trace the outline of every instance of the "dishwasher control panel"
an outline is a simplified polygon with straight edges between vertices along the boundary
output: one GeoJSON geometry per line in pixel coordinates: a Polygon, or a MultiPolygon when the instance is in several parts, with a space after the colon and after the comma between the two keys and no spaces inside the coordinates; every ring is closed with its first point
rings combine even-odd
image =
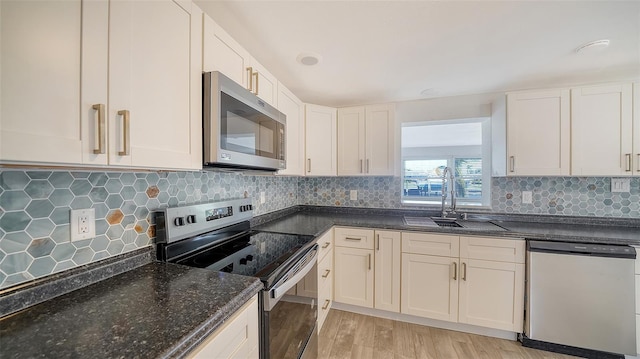
{"type": "Polygon", "coordinates": [[[583,243],[544,241],[528,241],[528,250],[534,252],[542,252],[564,254],[569,254],[606,257],[623,258],[636,259],[636,252],[633,247],[625,245],[611,245],[605,244],[583,243]]]}

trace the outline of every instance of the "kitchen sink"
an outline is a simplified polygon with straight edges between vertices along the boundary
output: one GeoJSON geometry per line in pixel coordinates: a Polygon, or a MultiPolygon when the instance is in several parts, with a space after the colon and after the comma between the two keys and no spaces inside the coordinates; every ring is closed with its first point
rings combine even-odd
{"type": "Polygon", "coordinates": [[[404,216],[403,218],[405,225],[412,227],[428,227],[435,228],[439,227],[462,228],[470,230],[485,231],[505,231],[507,230],[487,220],[464,220],[452,218],[432,217],[420,217],[404,216]]]}

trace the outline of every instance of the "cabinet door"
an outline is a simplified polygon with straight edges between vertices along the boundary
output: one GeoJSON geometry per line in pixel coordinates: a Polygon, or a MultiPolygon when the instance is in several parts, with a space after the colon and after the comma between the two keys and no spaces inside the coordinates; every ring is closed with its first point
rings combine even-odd
{"type": "Polygon", "coordinates": [[[333,296],[333,253],[329,253],[326,257],[319,262],[318,273],[318,285],[319,289],[318,298],[318,331],[320,331],[332,304],[333,296]]]}
{"type": "Polygon", "coordinates": [[[402,253],[401,308],[402,313],[440,320],[457,321],[458,313],[458,285],[459,271],[457,258],[443,257],[402,253]]]}
{"type": "Polygon", "coordinates": [[[249,74],[248,70],[249,64],[249,56],[248,52],[211,18],[207,15],[203,15],[203,71],[207,72],[214,71],[219,71],[247,89],[249,74]]]}
{"type": "Polygon", "coordinates": [[[180,3],[169,0],[158,1],[112,1],[110,7],[110,64],[109,80],[110,164],[127,166],[196,169],[201,168],[201,55],[202,11],[190,2],[180,3]]]}
{"type": "Polygon", "coordinates": [[[524,308],[524,264],[487,261],[461,258],[459,310],[459,322],[486,327],[517,332],[521,332],[523,328],[524,308]]]}
{"type": "Polygon", "coordinates": [[[373,250],[341,247],[335,247],[334,255],[335,273],[334,277],[335,301],[338,302],[372,308],[374,299],[373,295],[374,293],[373,250]]]}
{"type": "Polygon", "coordinates": [[[315,176],[335,176],[337,173],[336,148],[337,132],[336,109],[328,107],[306,104],[305,119],[305,131],[306,175],[315,176]]]}
{"type": "Polygon", "coordinates": [[[277,91],[278,82],[276,78],[270,73],[259,63],[255,59],[251,58],[247,74],[251,73],[252,77],[248,81],[250,86],[249,87],[253,93],[274,107],[277,107],[277,101],[278,89],[277,91]]]}
{"type": "Polygon", "coordinates": [[[572,110],[572,175],[590,176],[607,175],[632,175],[632,87],[631,83],[577,88],[571,90],[572,110]]]}
{"type": "Polygon", "coordinates": [[[0,31],[2,38],[0,57],[1,68],[0,81],[0,160],[78,164],[107,164],[107,153],[94,155],[92,150],[96,146],[98,111],[93,109],[93,105],[106,105],[107,97],[107,53],[108,3],[104,1],[4,1],[0,2],[0,31]]]}
{"type": "Polygon", "coordinates": [[[400,312],[400,279],[401,267],[400,262],[401,256],[400,249],[401,239],[400,232],[386,231],[375,231],[375,256],[374,260],[375,266],[374,276],[375,280],[375,293],[374,304],[375,308],[389,311],[400,312]]]}
{"type": "Polygon", "coordinates": [[[338,157],[338,175],[362,175],[366,174],[365,164],[366,166],[365,155],[365,111],[364,107],[353,107],[349,108],[342,108],[338,109],[338,117],[337,121],[338,127],[337,133],[338,145],[337,151],[338,157]]]}
{"type": "MultiPolygon", "coordinates": [[[[633,167],[635,175],[640,176],[640,83],[633,83],[633,96],[634,94],[633,105],[634,110],[633,113],[633,127],[634,131],[633,140],[633,146],[634,160],[633,167]]],[[[640,348],[640,339],[637,344],[640,348]]],[[[638,335],[640,336],[640,331],[638,335]]]]}
{"type": "Polygon", "coordinates": [[[565,89],[532,91],[507,94],[507,175],[523,176],[570,175],[570,103],[569,90],[565,89]]]}
{"type": "Polygon", "coordinates": [[[278,174],[287,175],[304,175],[304,105],[297,97],[281,84],[278,84],[278,110],[286,115],[286,169],[278,171],[278,174]]]}
{"type": "Polygon", "coordinates": [[[394,105],[366,106],[365,123],[366,134],[365,143],[365,171],[367,175],[393,175],[394,171],[394,149],[395,127],[394,105]]]}

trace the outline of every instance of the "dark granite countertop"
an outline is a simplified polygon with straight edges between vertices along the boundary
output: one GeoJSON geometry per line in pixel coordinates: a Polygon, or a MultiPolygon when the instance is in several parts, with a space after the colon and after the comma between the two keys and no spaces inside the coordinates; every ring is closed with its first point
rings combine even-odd
{"type": "MultiPolygon", "coordinates": [[[[377,229],[421,231],[465,235],[479,235],[505,237],[512,237],[541,240],[554,240],[576,242],[617,244],[626,245],[640,245],[640,220],[637,226],[630,225],[628,220],[622,225],[618,225],[613,221],[591,221],[598,224],[586,224],[584,219],[566,218],[555,219],[544,223],[545,218],[518,216],[510,217],[506,216],[485,214],[470,217],[468,228],[434,227],[407,226],[403,220],[403,214],[396,210],[382,211],[384,210],[367,211],[359,209],[343,209],[338,211],[314,207],[307,208],[303,207],[295,211],[283,212],[281,216],[272,216],[268,222],[253,227],[257,230],[310,235],[319,235],[334,226],[364,227],[377,229]],[[472,225],[486,223],[487,220],[498,226],[492,226],[472,225]]],[[[407,213],[413,216],[417,213],[407,213]]]]}
{"type": "Polygon", "coordinates": [[[254,278],[160,262],[153,262],[68,293],[0,319],[0,348],[2,358],[180,358],[197,345],[262,288],[261,282],[254,278]]]}

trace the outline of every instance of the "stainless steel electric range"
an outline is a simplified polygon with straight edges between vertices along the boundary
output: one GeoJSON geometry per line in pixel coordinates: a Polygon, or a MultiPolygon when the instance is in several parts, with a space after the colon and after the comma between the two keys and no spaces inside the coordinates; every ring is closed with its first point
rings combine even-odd
{"type": "Polygon", "coordinates": [[[296,287],[307,275],[315,277],[318,247],[313,236],[263,232],[251,230],[249,221],[252,217],[252,203],[250,198],[169,208],[157,213],[156,219],[157,237],[157,258],[162,261],[260,278],[264,286],[259,296],[260,320],[260,359],[317,358],[317,295],[310,295],[313,291],[306,287],[304,293],[298,293],[296,287]]]}

